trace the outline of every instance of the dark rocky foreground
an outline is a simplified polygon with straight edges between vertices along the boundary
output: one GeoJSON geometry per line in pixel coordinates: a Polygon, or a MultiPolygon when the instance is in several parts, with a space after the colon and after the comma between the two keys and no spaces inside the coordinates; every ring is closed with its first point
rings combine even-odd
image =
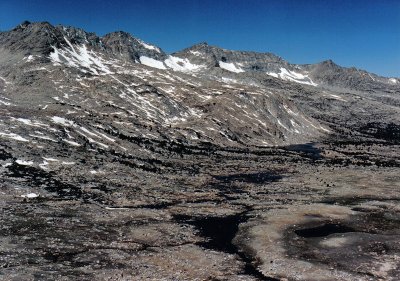
{"type": "MultiPolygon", "coordinates": [[[[128,183],[98,173],[87,179],[87,187],[77,189],[76,185],[37,169],[15,164],[3,168],[1,200],[1,280],[285,280],[396,280],[400,273],[399,263],[400,251],[400,182],[398,145],[380,141],[362,142],[350,143],[327,142],[269,149],[228,151],[215,149],[212,153],[187,151],[170,159],[169,169],[159,173],[143,171],[141,178],[130,177],[128,183]],[[20,197],[30,192],[35,192],[40,195],[34,198],[20,197]]],[[[1,160],[6,163],[11,158],[3,151],[1,160]]]]}

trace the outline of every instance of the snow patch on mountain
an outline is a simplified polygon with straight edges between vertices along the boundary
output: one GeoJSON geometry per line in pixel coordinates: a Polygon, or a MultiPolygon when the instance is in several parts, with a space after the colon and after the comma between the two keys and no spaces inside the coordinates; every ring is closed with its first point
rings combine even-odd
{"type": "Polygon", "coordinates": [[[348,101],[339,96],[334,94],[330,94],[329,93],[328,98],[330,98],[346,102],[348,101]]]}
{"type": "Polygon", "coordinates": [[[20,159],[17,159],[15,162],[20,165],[28,166],[32,166],[34,163],[33,161],[29,161],[28,159],[28,161],[20,159]]]}
{"type": "Polygon", "coordinates": [[[25,138],[24,138],[21,136],[14,133],[10,133],[0,132],[0,137],[3,137],[13,139],[19,141],[25,142],[29,142],[29,140],[25,138]]]}
{"type": "MultiPolygon", "coordinates": [[[[0,99],[0,105],[1,104],[6,106],[10,106],[12,104],[10,102],[4,101],[0,99]]],[[[6,99],[4,98],[6,97],[1,97],[0,95],[0,98],[6,99]]]]}
{"type": "Polygon", "coordinates": [[[35,198],[39,196],[38,194],[34,193],[27,193],[29,194],[25,194],[21,195],[21,197],[26,198],[35,198]]]}
{"type": "Polygon", "coordinates": [[[161,61],[156,60],[152,58],[145,56],[141,56],[140,59],[141,64],[142,64],[155,68],[162,69],[166,69],[166,68],[163,62],[161,61]]]}
{"type": "Polygon", "coordinates": [[[81,146],[79,143],[72,141],[64,139],[63,140],[63,141],[73,146],[79,147],[80,146],[81,146]]]}
{"type": "Polygon", "coordinates": [[[173,56],[169,56],[164,62],[170,68],[171,68],[176,71],[185,72],[191,72],[198,71],[198,70],[206,68],[206,66],[205,65],[201,65],[193,64],[186,58],[185,59],[173,56]]]}
{"type": "Polygon", "coordinates": [[[245,71],[239,67],[238,67],[233,63],[228,63],[220,61],[219,60],[219,64],[220,68],[222,68],[231,72],[240,73],[245,71]]]}
{"type": "Polygon", "coordinates": [[[13,117],[10,119],[15,120],[29,126],[40,127],[48,127],[48,125],[37,121],[33,121],[29,119],[23,118],[15,118],[13,117]]]}
{"type": "Polygon", "coordinates": [[[87,49],[86,45],[73,45],[67,40],[66,40],[70,48],[57,48],[53,46],[53,51],[49,56],[53,63],[65,64],[71,67],[79,68],[82,72],[88,72],[84,69],[88,69],[91,73],[96,75],[105,74],[110,74],[112,73],[108,67],[103,59],[94,52],[87,49]]]}
{"type": "Polygon", "coordinates": [[[200,53],[202,52],[196,51],[191,50],[190,52],[189,50],[190,53],[196,56],[201,56],[204,54],[200,53]]]}
{"type": "Polygon", "coordinates": [[[156,51],[156,52],[160,53],[160,49],[157,47],[153,45],[151,45],[139,39],[137,39],[137,40],[141,45],[147,49],[156,51]]]}
{"type": "Polygon", "coordinates": [[[65,126],[73,126],[74,124],[74,122],[70,120],[63,118],[64,117],[53,116],[51,119],[54,123],[65,126]]]}
{"type": "Polygon", "coordinates": [[[267,72],[267,74],[276,78],[279,78],[283,80],[290,81],[298,83],[305,84],[313,86],[317,86],[317,84],[311,80],[308,76],[297,72],[288,70],[285,68],[281,67],[280,69],[280,73],[271,72],[267,72]]]}
{"type": "Polygon", "coordinates": [[[29,55],[29,56],[24,58],[25,61],[26,59],[26,62],[30,62],[34,61],[34,56],[33,55],[29,55]]]}

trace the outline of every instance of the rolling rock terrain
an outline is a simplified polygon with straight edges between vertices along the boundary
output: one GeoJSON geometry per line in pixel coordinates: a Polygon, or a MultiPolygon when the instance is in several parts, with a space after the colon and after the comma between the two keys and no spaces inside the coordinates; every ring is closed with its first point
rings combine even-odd
{"type": "Polygon", "coordinates": [[[382,77],[354,68],[344,68],[330,61],[306,65],[292,64],[273,54],[225,50],[202,43],[170,55],[155,46],[123,32],[114,32],[101,37],[77,28],[25,22],[11,30],[0,33],[0,280],[397,280],[400,275],[400,79],[382,77]]]}

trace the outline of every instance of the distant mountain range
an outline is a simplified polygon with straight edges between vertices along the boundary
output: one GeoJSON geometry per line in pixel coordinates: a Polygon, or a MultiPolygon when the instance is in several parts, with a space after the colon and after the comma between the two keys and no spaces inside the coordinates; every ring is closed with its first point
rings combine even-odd
{"type": "Polygon", "coordinates": [[[21,118],[49,126],[56,125],[69,132],[56,130],[46,132],[46,138],[79,147],[85,141],[104,148],[122,149],[125,138],[117,140],[114,136],[143,137],[153,141],[171,141],[188,144],[210,144],[228,146],[269,146],[303,142],[323,138],[335,131],[335,127],[360,125],[371,121],[371,111],[382,123],[396,121],[399,101],[400,81],[396,78],[386,78],[354,68],[344,68],[331,61],[325,61],[317,64],[301,65],[292,64],[273,54],[228,50],[202,43],[169,55],[159,47],[141,40],[123,31],[109,33],[102,37],[75,27],[54,26],[46,22],[31,23],[26,21],[9,31],[0,33],[0,101],[7,110],[18,108],[18,116],[8,119],[7,132],[3,132],[3,137],[17,136],[32,142],[36,137],[26,137],[33,134],[26,128],[19,127],[14,131],[9,128],[21,118]]]}
{"type": "MultiPolygon", "coordinates": [[[[141,63],[153,67],[191,73],[199,72],[203,73],[218,68],[237,73],[262,73],[289,81],[316,86],[318,85],[357,88],[365,88],[371,86],[379,86],[396,85],[400,83],[399,78],[386,78],[358,69],[341,67],[330,60],[315,64],[300,65],[292,64],[271,53],[262,53],[228,50],[202,43],[193,46],[168,56],[160,47],[145,42],[123,31],[109,33],[102,37],[75,27],[53,26],[47,22],[33,23],[26,21],[10,31],[2,33],[1,42],[4,47],[9,47],[15,50],[21,50],[28,55],[45,55],[59,49],[68,48],[73,44],[89,46],[93,51],[103,52],[118,59],[123,58],[131,62],[141,63]]],[[[61,57],[53,56],[54,59],[66,60],[61,52],[61,57]]]]}

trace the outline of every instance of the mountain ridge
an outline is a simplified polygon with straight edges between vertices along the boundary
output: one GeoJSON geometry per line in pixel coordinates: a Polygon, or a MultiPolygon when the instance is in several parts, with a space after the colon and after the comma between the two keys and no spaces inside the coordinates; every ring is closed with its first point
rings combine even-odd
{"type": "MultiPolygon", "coordinates": [[[[84,34],[99,42],[95,42],[98,44],[103,40],[109,41],[110,37],[114,37],[118,34],[125,34],[126,37],[130,37],[131,41],[136,41],[136,48],[141,46],[140,42],[142,42],[149,46],[152,46],[159,50],[159,56],[153,53],[144,53],[150,56],[150,57],[165,60],[169,54],[172,56],[182,54],[191,50],[205,49],[212,50],[211,52],[215,52],[219,53],[223,52],[234,53],[243,53],[250,54],[254,56],[261,56],[268,57],[282,63],[290,63],[278,55],[268,52],[261,52],[242,50],[230,50],[217,46],[211,45],[206,42],[202,42],[194,44],[193,45],[178,51],[168,54],[159,47],[145,42],[129,33],[121,30],[121,31],[108,32],[102,36],[98,35],[93,32],[87,32],[80,28],[69,26],[65,26],[60,24],[56,25],[52,25],[51,23],[45,21],[41,22],[31,22],[26,20],[9,31],[3,31],[0,33],[6,33],[12,31],[19,31],[29,27],[29,26],[41,28],[53,28],[59,31],[64,30],[75,32],[75,37],[71,38],[73,41],[77,40],[81,43],[84,43],[78,39],[84,39],[78,36],[84,34]]],[[[306,67],[323,65],[327,63],[340,67],[342,69],[348,69],[370,74],[379,78],[387,78],[392,79],[393,83],[400,83],[400,77],[386,77],[354,67],[344,67],[335,63],[330,59],[329,59],[312,64],[290,64],[295,66],[306,67]]],[[[131,49],[131,54],[128,53],[128,58],[138,61],[141,53],[133,55],[131,49]]],[[[58,38],[59,42],[54,42],[64,44],[67,43],[60,38],[58,38]]],[[[45,49],[47,53],[50,49],[45,49]]],[[[254,66],[256,70],[258,66],[254,66]]],[[[34,31],[38,33],[38,30],[34,31]]]]}
{"type": "MultiPolygon", "coordinates": [[[[313,121],[312,116],[322,116],[307,101],[299,111],[287,93],[293,90],[318,93],[330,99],[346,102],[354,99],[348,93],[373,93],[377,96],[386,95],[385,99],[394,102],[392,95],[398,93],[400,89],[398,81],[394,81],[352,68],[342,68],[329,59],[318,64],[298,65],[292,64],[271,53],[263,53],[229,50],[209,45],[204,42],[196,44],[181,51],[168,55],[160,48],[122,31],[111,32],[101,37],[78,28],[59,25],[53,26],[47,22],[31,23],[25,21],[14,29],[0,34],[0,52],[5,53],[0,59],[3,65],[3,78],[7,80],[11,73],[25,83],[33,78],[9,66],[16,65],[23,69],[38,62],[37,69],[68,71],[80,81],[81,76],[100,81],[106,79],[111,86],[116,81],[122,81],[115,76],[137,76],[152,87],[151,94],[162,98],[164,102],[156,101],[154,97],[146,97],[141,102],[156,103],[157,111],[162,117],[157,117],[142,108],[142,112],[151,117],[149,121],[159,124],[162,119],[183,120],[180,126],[184,126],[188,115],[193,117],[194,124],[210,113],[219,115],[217,108],[232,118],[237,118],[231,111],[242,112],[247,116],[248,122],[256,122],[259,113],[251,113],[239,107],[245,100],[242,95],[225,97],[232,101],[238,98],[229,109],[220,104],[216,107],[206,99],[222,101],[217,95],[208,93],[203,97],[204,101],[188,98],[180,91],[188,91],[187,86],[202,92],[209,86],[218,88],[216,92],[225,94],[227,88],[240,89],[251,92],[262,91],[262,98],[249,99],[245,102],[266,104],[269,98],[273,107],[269,108],[270,112],[262,112],[263,133],[245,132],[235,127],[235,132],[223,133],[222,137],[238,143],[246,143],[253,137],[261,142],[262,138],[270,139],[265,143],[294,142],[307,138],[325,134],[330,131],[328,127],[313,121]],[[196,121],[194,117],[200,108],[203,117],[196,121]],[[161,82],[173,85],[168,91],[166,86],[158,86],[161,82]],[[306,113],[302,118],[292,112],[306,113]],[[298,126],[304,126],[303,130],[299,130],[298,126]],[[155,79],[144,75],[153,75],[155,79]],[[159,111],[164,107],[168,111],[159,111]],[[173,83],[165,81],[173,79],[173,83]]],[[[223,116],[214,116],[209,120],[218,132],[224,122],[218,121],[223,116]]],[[[47,85],[54,83],[39,75],[35,78],[47,85]]],[[[134,91],[124,82],[123,96],[134,91]]],[[[233,124],[226,123],[228,132],[233,124]]],[[[121,91],[118,86],[114,85],[115,89],[121,91]]],[[[252,103],[252,110],[257,110],[252,103]]],[[[57,84],[50,87],[58,88],[57,84]]]]}
{"type": "MultiPolygon", "coordinates": [[[[187,143],[211,142],[218,145],[242,146],[249,145],[273,145],[296,142],[323,135],[330,130],[311,117],[299,111],[291,101],[277,93],[265,90],[228,77],[232,73],[219,67],[215,67],[214,71],[223,71],[221,79],[207,75],[208,69],[195,69],[194,73],[181,65],[182,61],[187,65],[195,65],[185,60],[166,55],[161,49],[123,32],[110,33],[101,38],[78,28],[51,25],[47,23],[29,24],[25,23],[16,29],[0,36],[0,76],[13,86],[14,91],[3,90],[9,93],[7,98],[22,106],[43,108],[45,104],[56,102],[73,106],[65,112],[76,112],[77,108],[86,108],[97,115],[104,111],[103,107],[109,105],[125,112],[124,116],[144,126],[134,134],[150,135],[159,140],[164,138],[183,141],[187,143]],[[93,93],[97,93],[89,108],[86,103],[93,98],[93,93]],[[157,127],[157,134],[150,132],[157,127]]],[[[72,121],[68,115],[58,116],[76,123],[87,123],[79,118],[72,121]]]]}

